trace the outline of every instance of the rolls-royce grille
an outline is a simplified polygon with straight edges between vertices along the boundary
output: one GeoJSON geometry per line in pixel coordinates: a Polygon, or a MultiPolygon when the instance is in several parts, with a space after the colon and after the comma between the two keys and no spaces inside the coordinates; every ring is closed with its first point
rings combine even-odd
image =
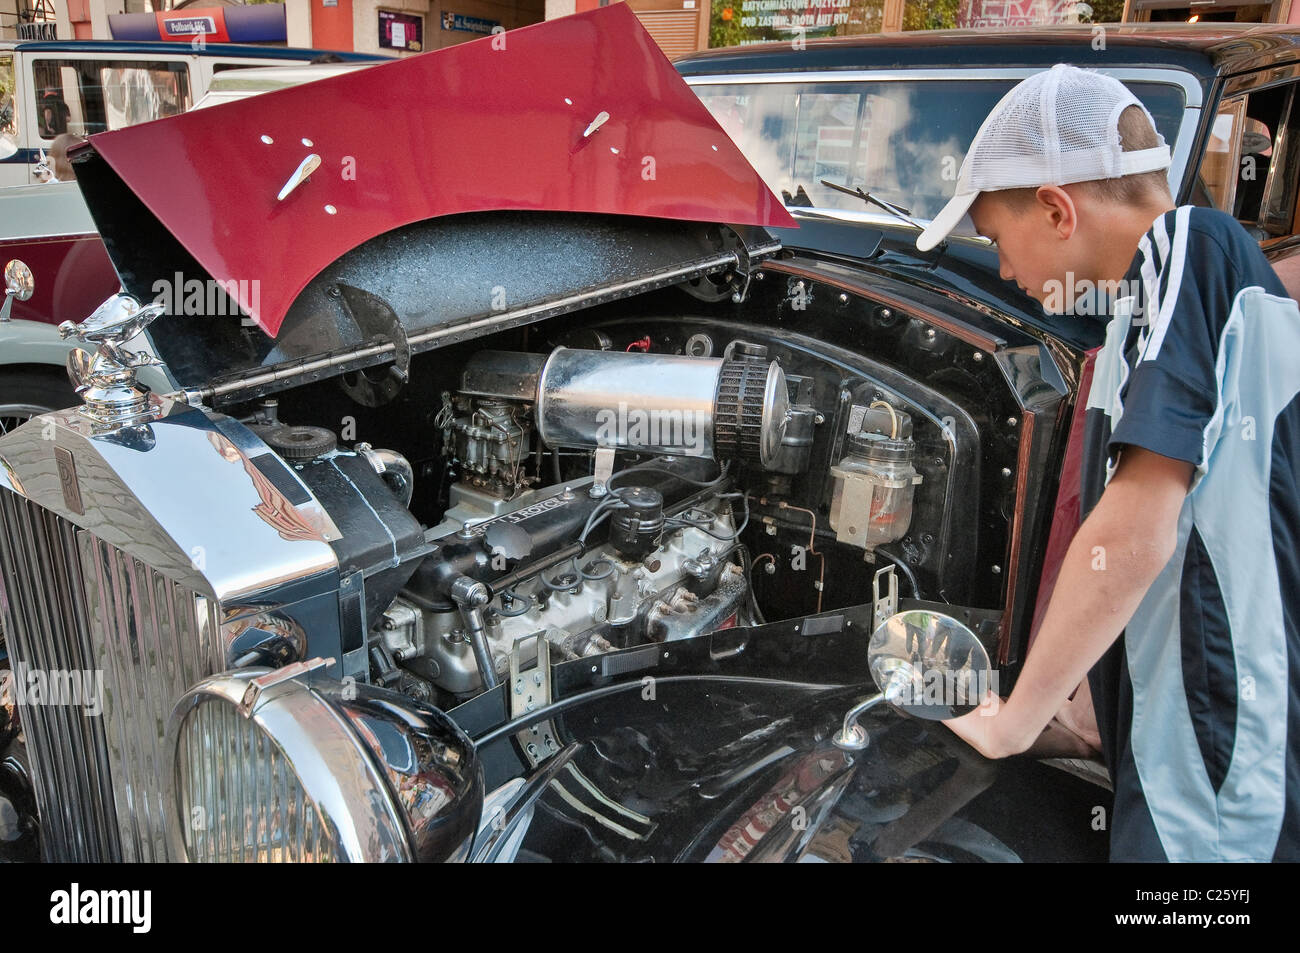
{"type": "Polygon", "coordinates": [[[43,829],[43,850],[47,859],[61,861],[146,861],[167,859],[163,790],[166,721],[172,706],[192,683],[223,668],[217,603],[174,582],[128,554],[15,493],[0,488],[0,614],[11,657],[43,829]]]}

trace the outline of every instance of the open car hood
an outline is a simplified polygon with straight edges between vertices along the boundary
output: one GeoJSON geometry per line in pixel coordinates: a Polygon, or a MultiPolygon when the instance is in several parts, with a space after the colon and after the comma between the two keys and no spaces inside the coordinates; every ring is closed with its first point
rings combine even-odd
{"type": "MultiPolygon", "coordinates": [[[[407,269],[399,280],[410,308],[381,293],[409,334],[527,303],[533,305],[591,290],[592,279],[607,271],[603,284],[622,285],[645,274],[681,270],[701,258],[705,222],[750,229],[755,250],[771,241],[753,227],[793,225],[788,213],[668,62],[625,4],[620,4],[209,109],[96,136],[73,154],[80,184],[125,288],[145,301],[165,287],[181,303],[173,282],[216,279],[264,335],[276,336],[309,283],[349,253],[368,247],[367,267],[422,246],[424,270],[407,269]],[[605,221],[605,266],[588,268],[572,253],[573,279],[536,290],[518,278],[521,239],[496,253],[478,237],[480,272],[496,270],[499,278],[472,301],[441,307],[448,270],[426,242],[459,243],[445,227],[451,216],[474,220],[506,211],[605,221]],[[312,175],[285,191],[300,165],[314,156],[320,160],[312,175]],[[625,254],[647,242],[659,249],[642,262],[628,262],[625,254]],[[419,232],[431,220],[445,225],[436,235],[419,232]]],[[[232,342],[250,360],[305,357],[250,341],[232,342]]],[[[228,365],[207,368],[219,376],[238,369],[228,365]]],[[[348,345],[346,332],[327,343],[348,345]]]]}

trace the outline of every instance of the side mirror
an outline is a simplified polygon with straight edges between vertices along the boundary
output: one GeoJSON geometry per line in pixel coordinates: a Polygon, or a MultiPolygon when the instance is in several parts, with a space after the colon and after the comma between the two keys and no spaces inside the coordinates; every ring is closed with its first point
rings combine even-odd
{"type": "Polygon", "coordinates": [[[4,301],[0,308],[0,322],[9,321],[13,300],[28,301],[34,293],[34,277],[29,267],[22,260],[12,259],[6,265],[4,271],[4,301]]]}
{"type": "Polygon", "coordinates": [[[868,647],[868,666],[881,693],[864,700],[846,714],[843,727],[833,742],[845,750],[860,750],[868,746],[869,736],[856,720],[882,700],[910,714],[928,720],[946,720],[970,712],[980,705],[992,684],[991,664],[986,650],[969,628],[946,614],[925,610],[911,610],[898,613],[885,620],[873,634],[868,647]]]}

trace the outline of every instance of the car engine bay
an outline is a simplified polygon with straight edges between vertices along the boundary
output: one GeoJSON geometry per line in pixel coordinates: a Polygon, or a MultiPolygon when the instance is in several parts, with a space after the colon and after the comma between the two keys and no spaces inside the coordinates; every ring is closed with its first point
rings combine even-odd
{"type": "Polygon", "coordinates": [[[447,707],[474,697],[534,660],[539,638],[559,662],[864,602],[877,568],[895,566],[906,596],[997,609],[1001,586],[977,585],[978,542],[1005,546],[1007,494],[981,495],[981,440],[967,401],[840,346],[829,329],[812,338],[751,322],[669,314],[628,316],[593,321],[591,311],[446,347],[416,358],[400,396],[376,398],[370,369],[229,408],[290,465],[338,524],[344,538],[336,541],[345,606],[354,592],[344,645],[350,675],[447,707]]]}

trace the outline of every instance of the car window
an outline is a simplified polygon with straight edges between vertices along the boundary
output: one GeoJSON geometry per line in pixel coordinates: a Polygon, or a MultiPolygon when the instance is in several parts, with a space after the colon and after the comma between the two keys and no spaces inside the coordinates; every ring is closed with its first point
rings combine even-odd
{"type": "MultiPolygon", "coordinates": [[[[866,210],[861,201],[820,184],[822,179],[861,189],[910,210],[916,217],[931,219],[952,195],[962,159],[982,120],[1016,80],[949,80],[945,79],[839,83],[814,82],[695,85],[694,90],[770,186],[790,206],[866,210]]],[[[1163,83],[1129,83],[1130,87],[1152,113],[1158,128],[1172,149],[1186,105],[1182,89],[1163,83]]]]}
{"type": "Polygon", "coordinates": [[[1214,206],[1233,215],[1260,241],[1292,234],[1300,172],[1300,131],[1297,127],[1296,85],[1285,83],[1226,100],[1217,113],[1201,175],[1214,206]]]}
{"type": "Polygon", "coordinates": [[[87,60],[41,59],[33,62],[34,92],[38,134],[44,139],[51,139],[63,133],[86,136],[184,112],[192,105],[188,66],[183,62],[146,62],[87,60]]]}
{"type": "Polygon", "coordinates": [[[18,146],[15,73],[12,55],[0,55],[0,160],[16,154],[18,146]]]}
{"type": "Polygon", "coordinates": [[[1218,114],[1235,114],[1239,117],[1232,128],[1232,149],[1237,155],[1234,188],[1226,190],[1219,208],[1229,212],[1261,241],[1292,234],[1296,203],[1296,183],[1300,173],[1300,151],[1300,130],[1296,130],[1296,86],[1292,84],[1269,87],[1229,101],[1218,114]]]}

